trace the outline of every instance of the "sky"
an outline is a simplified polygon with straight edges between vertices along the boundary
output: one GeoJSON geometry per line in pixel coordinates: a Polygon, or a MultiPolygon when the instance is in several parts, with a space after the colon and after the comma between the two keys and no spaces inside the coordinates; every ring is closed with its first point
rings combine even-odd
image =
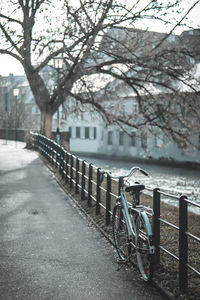
{"type": "MultiPolygon", "coordinates": [[[[23,75],[24,73],[23,67],[21,65],[17,60],[7,55],[4,55],[0,54],[0,75],[4,76],[8,76],[11,72],[12,73],[15,75],[23,75]]],[[[193,28],[197,28],[198,25],[200,29],[200,1],[197,6],[192,10],[188,16],[188,24],[190,24],[193,28]]],[[[153,23],[151,24],[148,23],[149,29],[153,31],[162,31],[162,29],[160,26],[159,29],[156,23],[156,28],[153,23]]],[[[185,2],[190,3],[191,0],[185,0],[185,2]]],[[[182,32],[176,32],[179,34],[182,32]]]]}

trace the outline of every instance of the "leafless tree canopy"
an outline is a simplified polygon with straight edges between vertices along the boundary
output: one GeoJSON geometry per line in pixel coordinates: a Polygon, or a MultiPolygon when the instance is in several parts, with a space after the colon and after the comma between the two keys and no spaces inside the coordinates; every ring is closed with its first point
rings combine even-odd
{"type": "Polygon", "coordinates": [[[184,24],[185,18],[200,1],[191,1],[191,6],[184,10],[183,0],[157,1],[145,0],[131,1],[109,0],[83,0],[75,1],[59,0],[19,0],[13,1],[4,1],[0,14],[0,34],[1,40],[0,53],[10,55],[20,61],[23,66],[37,105],[41,112],[41,131],[50,137],[52,117],[58,106],[72,97],[79,103],[91,105],[103,115],[107,122],[115,122],[121,126],[146,127],[151,128],[158,127],[166,134],[171,136],[178,142],[184,144],[190,140],[191,129],[195,134],[199,134],[199,116],[200,118],[198,80],[195,76],[195,65],[198,61],[200,56],[199,30],[195,30],[193,36],[183,34],[179,36],[172,34],[175,28],[184,24]],[[47,85],[42,74],[48,64],[52,64],[53,57],[62,55],[65,63],[60,76],[60,92],[62,96],[58,103],[58,90],[47,85]],[[159,33],[137,29],[145,20],[155,22],[159,21],[170,27],[169,34],[159,33]],[[125,102],[124,109],[118,109],[118,113],[112,113],[116,110],[110,110],[110,99],[112,99],[112,105],[120,105],[116,93],[120,87],[127,91],[127,95],[131,95],[128,100],[132,105],[127,110],[125,102]],[[113,85],[117,87],[114,94],[107,90],[113,85]],[[133,107],[137,103],[138,111],[134,113],[133,107]]]}

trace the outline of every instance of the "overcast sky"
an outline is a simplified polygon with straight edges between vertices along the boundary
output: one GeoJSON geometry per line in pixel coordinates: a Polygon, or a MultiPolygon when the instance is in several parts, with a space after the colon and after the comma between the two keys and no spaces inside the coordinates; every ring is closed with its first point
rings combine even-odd
{"type": "MultiPolygon", "coordinates": [[[[23,68],[19,62],[13,58],[7,55],[1,55],[0,53],[0,75],[7,76],[11,73],[13,73],[15,75],[20,75],[24,74],[23,68]]],[[[192,10],[188,16],[188,24],[194,28],[200,27],[200,1],[197,6],[192,10]]],[[[162,31],[163,30],[164,31],[165,29],[159,26],[159,29],[156,23],[156,25],[155,26],[155,21],[154,23],[148,24],[150,30],[154,31],[158,31],[158,30],[162,31]]],[[[190,3],[194,1],[192,0],[185,0],[186,5],[187,7],[189,2],[190,3]]],[[[180,34],[182,32],[180,31],[176,31],[176,34],[180,34]]],[[[0,0],[3,1],[5,0],[0,0]]]]}

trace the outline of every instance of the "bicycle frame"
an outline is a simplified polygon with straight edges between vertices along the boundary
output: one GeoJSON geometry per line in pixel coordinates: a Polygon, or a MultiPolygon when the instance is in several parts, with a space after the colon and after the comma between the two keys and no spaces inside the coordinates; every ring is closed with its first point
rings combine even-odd
{"type": "MultiPolygon", "coordinates": [[[[135,236],[136,228],[135,220],[133,218],[133,224],[130,218],[130,216],[128,204],[126,196],[123,188],[121,188],[120,193],[120,197],[121,207],[125,221],[127,225],[128,235],[128,239],[131,240],[135,236]]],[[[138,207],[134,208],[131,208],[132,210],[136,212],[139,216],[142,215],[147,225],[147,231],[149,236],[152,236],[152,230],[146,213],[144,212],[143,207],[138,207]]]]}
{"type": "Polygon", "coordinates": [[[121,189],[120,198],[121,203],[121,207],[125,221],[127,225],[128,235],[129,240],[133,239],[132,238],[135,234],[136,229],[135,222],[133,222],[133,226],[134,230],[133,232],[132,225],[128,209],[128,204],[125,193],[124,193],[123,189],[121,189]]]}

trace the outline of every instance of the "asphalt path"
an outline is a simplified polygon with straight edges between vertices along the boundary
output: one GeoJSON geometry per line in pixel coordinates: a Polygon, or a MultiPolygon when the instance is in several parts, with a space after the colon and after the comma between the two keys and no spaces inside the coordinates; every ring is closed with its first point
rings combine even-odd
{"type": "Polygon", "coordinates": [[[54,299],[79,300],[106,300],[161,299],[163,298],[154,288],[138,279],[138,275],[134,275],[134,269],[124,267],[119,271],[115,252],[113,248],[91,224],[59,186],[50,170],[46,167],[35,152],[23,148],[23,143],[8,142],[7,146],[0,140],[0,300],[12,299],[29,300],[54,299]]]}

